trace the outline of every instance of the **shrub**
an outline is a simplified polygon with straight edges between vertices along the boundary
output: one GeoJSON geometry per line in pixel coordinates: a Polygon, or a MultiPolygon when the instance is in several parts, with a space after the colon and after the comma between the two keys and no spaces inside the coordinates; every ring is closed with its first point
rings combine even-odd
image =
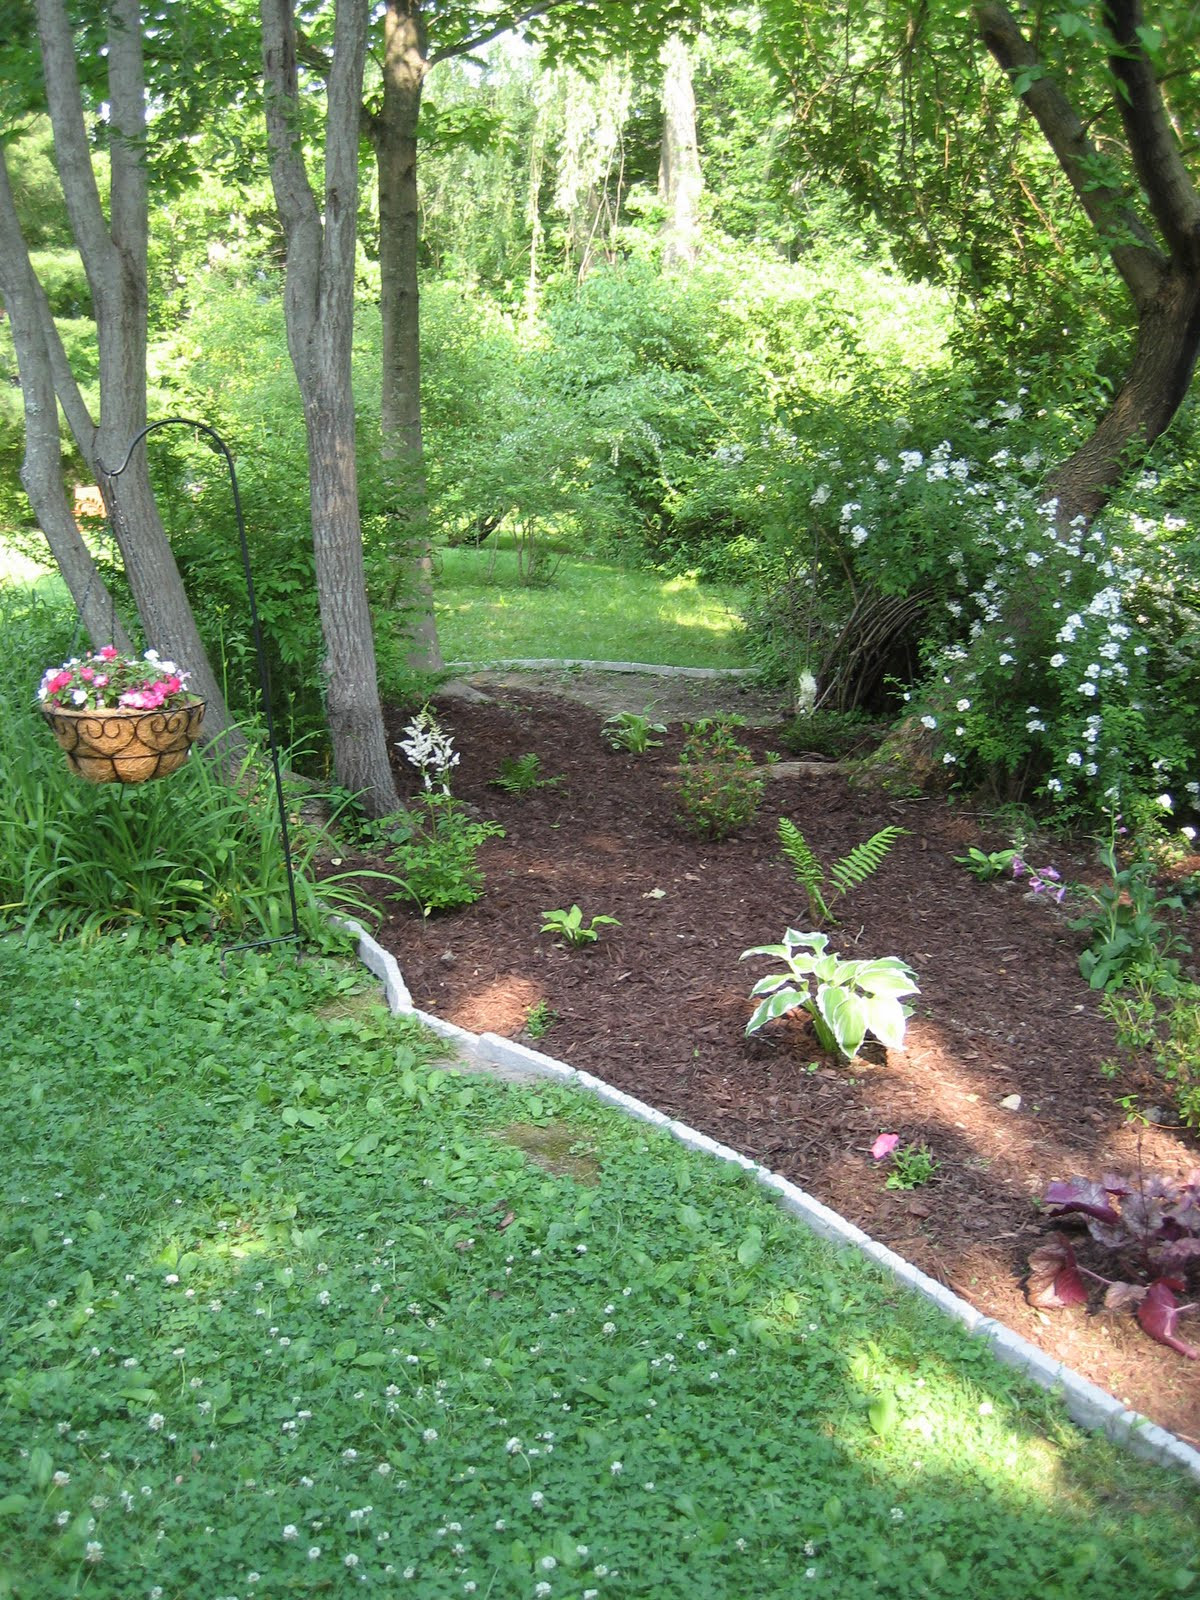
{"type": "Polygon", "coordinates": [[[681,753],[682,774],[678,789],[681,822],[690,831],[718,841],[748,824],[758,811],[765,784],[749,750],[735,739],[736,722],[731,718],[704,718],[691,725],[681,753]]]}

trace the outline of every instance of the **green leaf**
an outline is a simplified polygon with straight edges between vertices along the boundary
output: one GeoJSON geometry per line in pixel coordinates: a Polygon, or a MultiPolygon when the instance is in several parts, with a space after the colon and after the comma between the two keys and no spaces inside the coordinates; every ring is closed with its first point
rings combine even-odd
{"type": "Polygon", "coordinates": [[[751,1227],[737,1249],[737,1258],[739,1262],[745,1269],[749,1270],[756,1266],[763,1256],[763,1237],[762,1230],[757,1227],[751,1227]]]}
{"type": "Polygon", "coordinates": [[[880,1437],[884,1437],[894,1429],[899,1417],[899,1411],[894,1393],[890,1391],[884,1391],[872,1402],[868,1409],[868,1415],[872,1428],[880,1437]]]}

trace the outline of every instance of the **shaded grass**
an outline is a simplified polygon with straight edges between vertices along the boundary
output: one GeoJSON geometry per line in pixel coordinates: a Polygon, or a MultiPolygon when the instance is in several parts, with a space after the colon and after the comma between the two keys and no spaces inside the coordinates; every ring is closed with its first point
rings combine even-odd
{"type": "Polygon", "coordinates": [[[998,1365],[983,1347],[863,1262],[814,1240],[746,1177],[572,1091],[453,1076],[431,1064],[428,1037],[357,1000],[362,974],[338,964],[247,955],[223,971],[212,950],[180,946],[150,961],[115,938],[75,949],[0,938],[0,976],[9,1006],[0,1022],[0,1132],[8,1157],[0,1182],[0,1313],[6,1329],[0,1411],[0,1591],[18,1598],[336,1593],[361,1578],[384,1593],[550,1600],[634,1596],[705,1600],[816,1594],[953,1599],[981,1589],[1001,1600],[1188,1593],[1199,1559],[1196,1487],[1075,1432],[1052,1400],[998,1365]],[[531,1162],[503,1136],[521,1125],[589,1160],[592,1186],[531,1162]]]}

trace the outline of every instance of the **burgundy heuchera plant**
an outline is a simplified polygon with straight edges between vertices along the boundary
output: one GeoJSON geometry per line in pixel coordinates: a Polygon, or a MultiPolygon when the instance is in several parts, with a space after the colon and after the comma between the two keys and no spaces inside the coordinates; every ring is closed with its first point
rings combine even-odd
{"type": "Polygon", "coordinates": [[[1097,1181],[1076,1176],[1049,1185],[1042,1202],[1055,1216],[1075,1215],[1082,1219],[1093,1239],[1114,1253],[1133,1276],[1110,1279],[1079,1265],[1071,1240],[1058,1232],[1030,1256],[1027,1292],[1031,1304],[1046,1308],[1060,1308],[1089,1301],[1086,1279],[1105,1286],[1102,1305],[1108,1310],[1134,1304],[1139,1324],[1153,1338],[1190,1359],[1200,1358],[1200,1350],[1184,1341],[1177,1332],[1180,1316],[1197,1309],[1197,1302],[1180,1304],[1176,1296],[1186,1293],[1188,1273],[1200,1263],[1200,1168],[1179,1182],[1154,1173],[1132,1180],[1107,1172],[1097,1181]]]}

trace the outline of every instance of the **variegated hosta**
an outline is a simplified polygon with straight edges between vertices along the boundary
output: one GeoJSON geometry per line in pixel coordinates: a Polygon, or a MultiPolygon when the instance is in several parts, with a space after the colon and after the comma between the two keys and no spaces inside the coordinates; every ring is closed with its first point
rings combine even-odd
{"type": "Polygon", "coordinates": [[[828,937],[820,933],[807,933],[788,928],[782,944],[754,947],[743,952],[740,960],[757,955],[782,960],[785,969],[757,981],[751,995],[763,997],[746,1026],[747,1035],[755,1032],[768,1022],[798,1007],[808,1010],[821,1045],[853,1060],[868,1032],[890,1048],[901,1048],[911,1007],[903,1003],[904,997],[919,993],[914,972],[896,956],[865,960],[848,960],[828,952],[828,937]]]}

